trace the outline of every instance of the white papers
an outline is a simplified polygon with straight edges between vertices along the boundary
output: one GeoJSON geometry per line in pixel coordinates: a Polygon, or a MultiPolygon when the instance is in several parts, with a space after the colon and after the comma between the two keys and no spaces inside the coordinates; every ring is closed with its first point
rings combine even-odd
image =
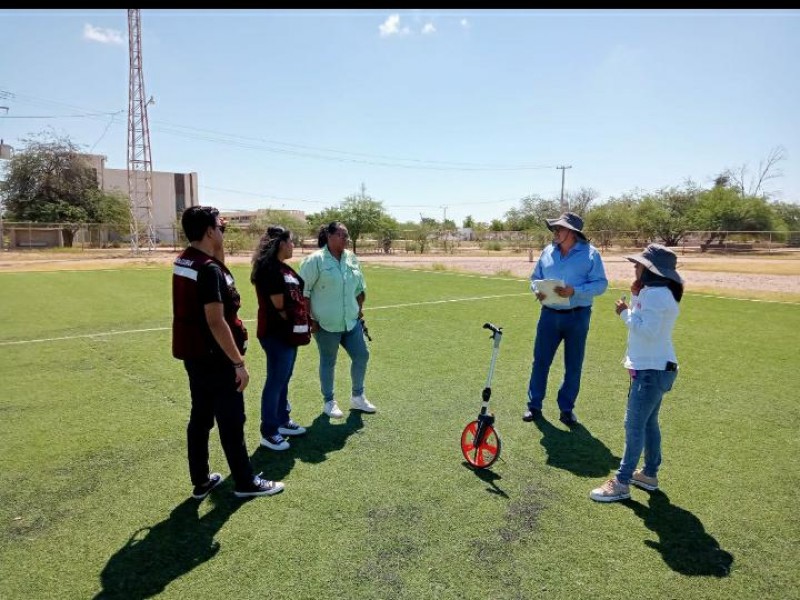
{"type": "Polygon", "coordinates": [[[564,281],[557,279],[546,279],[544,280],[533,280],[531,286],[532,291],[541,293],[547,296],[540,302],[546,306],[569,306],[570,302],[568,297],[560,297],[554,290],[555,287],[565,287],[564,281]]]}

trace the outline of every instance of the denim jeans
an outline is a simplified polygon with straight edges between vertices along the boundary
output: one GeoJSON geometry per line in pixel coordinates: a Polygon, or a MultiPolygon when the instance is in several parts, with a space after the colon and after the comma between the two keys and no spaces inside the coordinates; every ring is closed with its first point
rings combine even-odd
{"type": "Polygon", "coordinates": [[[319,370],[321,389],[324,402],[334,400],[334,376],[339,344],[343,347],[351,359],[351,373],[352,392],[354,396],[364,394],[364,382],[369,355],[369,351],[365,341],[360,320],[351,331],[345,332],[331,332],[320,328],[314,335],[316,340],[320,358],[319,370]]]}
{"type": "Polygon", "coordinates": [[[616,475],[618,481],[624,484],[628,484],[644,449],[644,474],[650,477],[656,477],[661,461],[661,437],[658,416],[664,394],[672,389],[678,371],[650,370],[637,370],[632,378],[625,417],[625,446],[622,460],[616,475]]]}
{"type": "Polygon", "coordinates": [[[528,393],[528,408],[541,410],[546,391],[549,371],[558,347],[563,340],[565,370],[564,379],[558,393],[557,402],[561,411],[573,411],[579,390],[582,368],[591,315],[591,307],[571,312],[560,312],[542,307],[539,319],[533,353],[533,361],[528,393]]]}
{"type": "Polygon", "coordinates": [[[209,442],[210,432],[216,420],[222,447],[233,478],[237,487],[245,487],[253,481],[253,473],[244,438],[244,425],[246,419],[243,394],[236,391],[235,371],[231,363],[226,359],[206,360],[184,360],[184,365],[188,375],[191,395],[191,409],[187,432],[188,461],[191,481],[194,486],[207,482],[210,471],[209,460],[209,442]]]}
{"type": "Polygon", "coordinates": [[[266,378],[261,398],[261,422],[260,429],[262,436],[268,437],[277,433],[279,427],[288,421],[291,408],[288,399],[288,388],[297,356],[297,348],[276,337],[266,336],[258,339],[266,355],[266,378]]]}

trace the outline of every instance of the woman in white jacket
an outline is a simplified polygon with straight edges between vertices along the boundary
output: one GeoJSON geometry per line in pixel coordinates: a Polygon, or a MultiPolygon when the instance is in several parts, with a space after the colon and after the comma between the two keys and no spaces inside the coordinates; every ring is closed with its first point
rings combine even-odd
{"type": "Polygon", "coordinates": [[[627,349],[624,365],[629,371],[631,379],[625,418],[625,450],[616,476],[590,492],[591,499],[601,502],[610,502],[630,498],[630,484],[650,491],[658,489],[657,473],[661,463],[661,436],[658,417],[663,395],[671,390],[678,372],[677,360],[672,340],[672,333],[679,311],[679,306],[683,293],[683,280],[676,271],[677,257],[670,249],[658,244],[650,244],[641,254],[625,257],[635,264],[636,278],[631,287],[631,306],[627,304],[624,297],[616,302],[616,311],[628,329],[627,349]],[[643,469],[635,469],[643,451],[644,455],[643,469]]]}

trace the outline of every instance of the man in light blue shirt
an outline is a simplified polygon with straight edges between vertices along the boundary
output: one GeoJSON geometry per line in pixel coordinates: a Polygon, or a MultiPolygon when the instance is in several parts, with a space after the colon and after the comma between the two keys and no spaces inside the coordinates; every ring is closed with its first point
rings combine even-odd
{"type": "Polygon", "coordinates": [[[332,418],[340,418],[344,416],[334,397],[334,375],[339,345],[343,346],[351,360],[351,375],[352,385],[351,408],[369,413],[376,413],[376,408],[364,395],[364,382],[369,355],[365,341],[362,320],[362,309],[366,294],[366,286],[359,262],[355,254],[346,249],[349,236],[346,226],[339,222],[333,222],[320,228],[319,239],[320,249],[307,257],[300,266],[299,273],[305,283],[304,296],[310,300],[311,330],[316,340],[320,358],[319,373],[324,404],[323,412],[332,418]]]}
{"type": "Polygon", "coordinates": [[[534,345],[532,371],[529,384],[527,409],[522,420],[529,422],[541,418],[549,371],[558,346],[564,341],[565,374],[557,399],[560,410],[560,421],[571,427],[579,423],[573,411],[579,390],[586,342],[589,329],[593,298],[606,292],[608,283],[599,251],[589,243],[582,231],[583,221],[577,214],[566,212],[556,219],[546,219],[546,225],[554,233],[553,242],[543,250],[531,275],[531,287],[541,305],[541,309],[534,345]],[[547,293],[540,290],[535,282],[548,279],[562,280],[564,285],[555,287],[552,293],[565,300],[549,305],[554,298],[548,299],[547,293]]]}

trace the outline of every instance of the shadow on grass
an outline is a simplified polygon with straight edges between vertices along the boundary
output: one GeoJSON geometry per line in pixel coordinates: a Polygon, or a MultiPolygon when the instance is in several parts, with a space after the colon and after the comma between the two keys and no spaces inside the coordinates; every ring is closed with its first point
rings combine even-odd
{"type": "Polygon", "coordinates": [[[706,532],[702,522],[690,512],[670,503],[668,496],[661,491],[649,492],[649,507],[632,500],[620,502],[642,519],[646,527],[658,535],[659,541],[644,540],[646,545],[659,551],[667,565],[675,572],[689,576],[704,576],[727,577],[730,573],[733,562],[733,555],[722,549],[716,539],[706,532]]]}
{"type": "Polygon", "coordinates": [[[547,452],[547,465],[566,470],[581,477],[606,477],[610,470],[618,467],[621,457],[616,457],[601,440],[594,437],[582,424],[578,424],[566,431],[557,427],[542,417],[534,422],[543,435],[540,442],[547,452]]]}
{"type": "Polygon", "coordinates": [[[137,600],[151,597],[160,593],[174,580],[214,557],[220,549],[220,544],[213,538],[223,525],[244,502],[231,494],[220,494],[220,490],[230,486],[224,485],[215,490],[210,497],[215,503],[213,509],[201,517],[199,513],[200,502],[190,497],[173,509],[168,518],[153,526],[141,528],[134,533],[123,547],[110,558],[100,575],[103,589],[95,596],[95,600],[117,598],[137,600]]]}
{"type": "Polygon", "coordinates": [[[508,494],[494,482],[503,478],[501,476],[488,469],[475,469],[467,461],[462,461],[461,465],[473,472],[478,478],[487,483],[491,487],[487,487],[486,491],[503,497],[504,498],[509,498],[508,494]]]}
{"type": "MultiPolygon", "coordinates": [[[[247,500],[237,499],[232,492],[232,482],[226,482],[212,492],[208,499],[214,507],[202,517],[198,511],[202,503],[190,497],[173,509],[168,518],[155,525],[141,528],[108,560],[100,575],[102,590],[95,596],[95,600],[117,598],[136,600],[152,597],[160,593],[173,581],[214,557],[220,549],[220,543],[214,539],[217,533],[227,521],[247,500]]],[[[343,448],[349,436],[363,428],[362,413],[352,410],[344,424],[331,424],[326,414],[317,417],[304,436],[292,439],[292,448],[285,452],[271,452],[258,446],[250,459],[256,472],[263,471],[267,479],[282,480],[291,470],[298,459],[304,462],[317,463],[326,460],[328,453],[343,448]]]]}

